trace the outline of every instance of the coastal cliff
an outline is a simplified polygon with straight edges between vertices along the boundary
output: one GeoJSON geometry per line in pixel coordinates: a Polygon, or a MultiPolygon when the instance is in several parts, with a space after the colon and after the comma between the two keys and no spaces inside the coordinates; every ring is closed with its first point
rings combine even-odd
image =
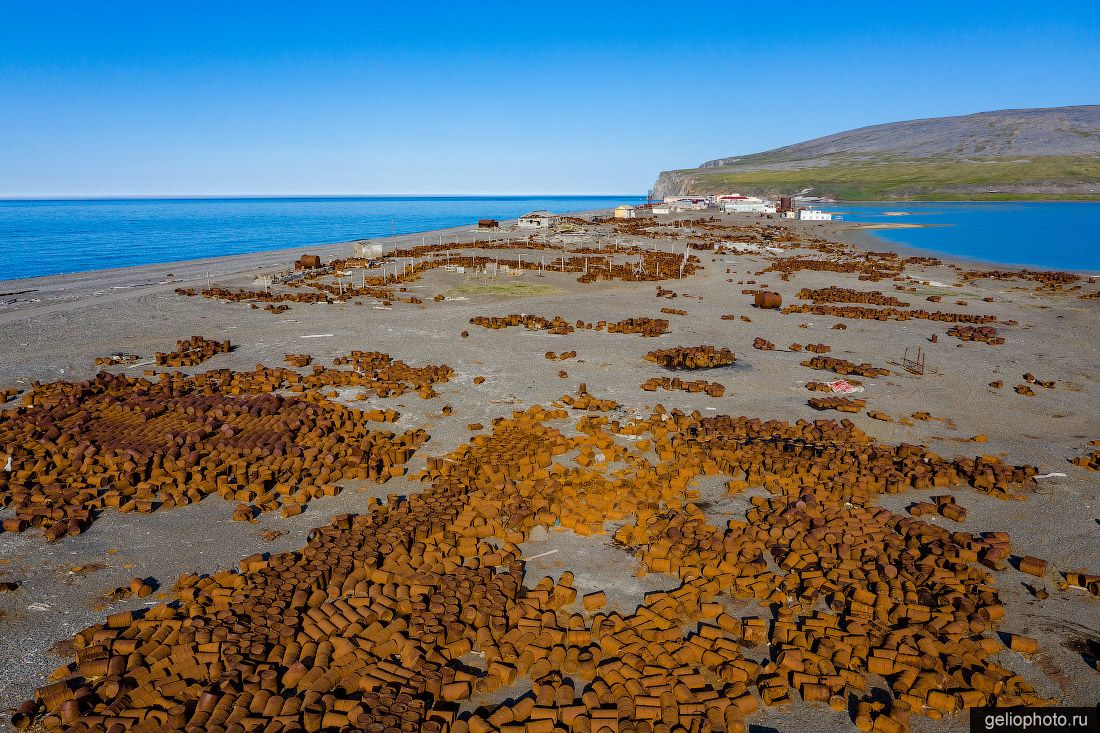
{"type": "Polygon", "coordinates": [[[719,193],[734,190],[745,194],[775,196],[804,193],[847,200],[952,200],[1061,199],[1100,200],[1100,105],[999,111],[963,116],[916,120],[865,127],[759,153],[715,159],[693,168],[661,172],[653,187],[656,196],[719,193]]]}

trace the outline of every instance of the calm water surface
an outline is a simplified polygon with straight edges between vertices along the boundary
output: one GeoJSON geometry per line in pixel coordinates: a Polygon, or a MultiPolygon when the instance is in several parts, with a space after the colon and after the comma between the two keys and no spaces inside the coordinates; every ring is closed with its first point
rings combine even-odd
{"type": "Polygon", "coordinates": [[[1100,273],[1100,202],[1081,202],[911,203],[900,202],[885,204],[839,204],[820,208],[841,213],[846,221],[948,225],[929,228],[876,230],[874,234],[890,242],[911,247],[997,263],[1038,266],[1043,268],[1100,273]],[[884,212],[909,212],[904,216],[890,216],[884,212]]]}
{"type": "Polygon", "coordinates": [[[512,219],[539,208],[561,213],[614,207],[623,203],[641,203],[645,199],[633,196],[485,197],[463,196],[383,196],[336,198],[149,199],[0,201],[0,280],[245,253],[366,238],[475,224],[479,218],[512,219]]]}

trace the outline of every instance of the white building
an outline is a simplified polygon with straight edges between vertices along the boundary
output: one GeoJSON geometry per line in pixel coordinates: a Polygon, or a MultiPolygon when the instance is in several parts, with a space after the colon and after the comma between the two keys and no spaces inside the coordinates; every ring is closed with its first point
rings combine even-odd
{"type": "Polygon", "coordinates": [[[804,221],[831,221],[835,217],[831,213],[818,210],[808,209],[799,209],[797,213],[797,219],[804,221]]]}
{"type": "Polygon", "coordinates": [[[773,202],[755,196],[728,195],[717,197],[716,202],[725,213],[776,213],[777,209],[773,202]]]}
{"type": "Polygon", "coordinates": [[[356,242],[353,246],[355,254],[359,257],[372,258],[376,258],[381,257],[384,253],[383,245],[375,243],[363,242],[356,242]]]}
{"type": "Polygon", "coordinates": [[[654,214],[660,214],[677,213],[687,211],[700,211],[708,209],[709,205],[705,199],[697,198],[690,199],[684,198],[677,200],[667,201],[662,205],[655,205],[652,210],[654,214]]]}
{"type": "Polygon", "coordinates": [[[518,219],[518,227],[524,229],[548,229],[556,225],[561,217],[544,210],[540,210],[528,214],[518,219]]]}
{"type": "Polygon", "coordinates": [[[663,203],[668,204],[694,204],[706,206],[707,202],[707,198],[703,196],[665,196],[663,199],[663,203]]]}
{"type": "Polygon", "coordinates": [[[614,218],[619,219],[625,219],[636,218],[636,210],[634,206],[626,205],[619,205],[614,212],[614,218]]]}

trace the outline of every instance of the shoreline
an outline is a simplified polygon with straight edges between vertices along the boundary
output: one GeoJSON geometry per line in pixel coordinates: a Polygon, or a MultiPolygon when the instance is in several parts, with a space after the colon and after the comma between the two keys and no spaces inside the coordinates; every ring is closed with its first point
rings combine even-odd
{"type": "MultiPolygon", "coordinates": [[[[182,270],[190,275],[184,278],[174,277],[173,284],[193,283],[207,276],[230,276],[253,272],[259,275],[272,270],[285,269],[285,260],[309,253],[332,255],[338,248],[347,247],[356,242],[395,242],[407,245],[410,239],[431,236],[445,236],[477,231],[476,222],[472,224],[411,232],[404,234],[369,237],[331,242],[297,245],[275,249],[164,262],[155,262],[116,267],[5,279],[0,278],[0,299],[10,295],[25,294],[25,290],[38,290],[94,278],[107,280],[129,277],[165,278],[175,274],[172,270],[182,270]],[[194,270],[204,268],[219,268],[217,272],[203,271],[196,278],[194,270]],[[278,259],[281,264],[268,265],[261,260],[278,259]]],[[[972,266],[978,265],[994,269],[1000,268],[1057,271],[1094,275],[1100,271],[1063,267],[1057,268],[1018,262],[1000,262],[893,242],[875,234],[879,230],[949,227],[953,224],[893,222],[856,222],[840,220],[826,230],[843,243],[862,248],[886,249],[910,256],[936,256],[943,260],[972,266]],[[866,231],[870,236],[857,236],[866,231]]],[[[563,216],[611,215],[613,208],[558,212],[563,216]]],[[[1006,203],[1002,201],[910,201],[909,203],[1006,203]]],[[[872,201],[838,201],[828,205],[857,204],[889,204],[894,202],[872,201]]],[[[1021,201],[1025,203],[1073,203],[1069,201],[1021,201]]],[[[517,219],[501,219],[502,224],[513,225],[517,219]]],[[[26,199],[36,201],[50,201],[54,199],[26,199]]],[[[76,200],[117,200],[111,199],[72,199],[76,200]]],[[[0,310],[0,323],[3,319],[3,310],[0,310]]],[[[138,200],[130,197],[118,200],[138,200]]]]}
{"type": "MultiPolygon", "coordinates": [[[[189,270],[202,267],[232,267],[210,275],[237,275],[252,271],[262,274],[270,270],[284,269],[286,257],[317,252],[322,255],[331,255],[336,248],[346,247],[357,242],[395,242],[400,245],[419,237],[460,234],[479,231],[475,224],[411,232],[394,236],[388,235],[322,243],[308,244],[251,252],[190,259],[138,264],[119,267],[77,271],[19,278],[0,279],[0,298],[8,291],[17,291],[87,278],[107,278],[119,276],[169,276],[173,269],[189,270]],[[278,259],[282,265],[268,265],[253,262],[262,259],[278,259]]],[[[1002,267],[1083,273],[1088,270],[1065,268],[1054,268],[1023,263],[1006,263],[967,257],[962,255],[897,243],[877,237],[873,239],[852,237],[854,241],[843,240],[842,233],[872,232],[878,230],[947,227],[951,224],[869,223],[851,222],[840,220],[828,229],[830,235],[840,238],[843,243],[864,247],[872,242],[892,247],[912,255],[931,253],[945,260],[982,264],[993,268],[1002,267]]],[[[560,212],[561,216],[579,216],[610,215],[612,209],[589,210],[560,212]]],[[[513,225],[516,219],[500,220],[502,224],[513,225]]],[[[185,282],[177,277],[175,282],[185,282]]]]}
{"type": "MultiPolygon", "coordinates": [[[[351,255],[351,246],[357,242],[381,242],[399,247],[417,246],[427,237],[453,237],[460,242],[466,234],[474,241],[479,231],[475,223],[412,233],[357,239],[318,245],[307,245],[257,252],[161,263],[155,263],[16,279],[0,280],[0,325],[72,308],[82,308],[153,294],[173,292],[176,288],[224,279],[240,286],[240,280],[286,270],[300,255],[316,254],[325,259],[351,255]]],[[[608,215],[613,209],[596,209],[563,213],[576,216],[608,215]]],[[[502,225],[513,225],[517,219],[500,220],[502,225]]]]}
{"type": "Polygon", "coordinates": [[[391,238],[395,227],[399,236],[443,232],[476,226],[480,217],[511,221],[533,209],[552,209],[561,215],[610,210],[623,203],[641,203],[643,195],[604,196],[552,195],[540,198],[526,195],[428,195],[416,196],[395,195],[320,197],[249,197],[21,199],[0,199],[0,252],[11,260],[8,267],[0,268],[0,291],[9,283],[34,281],[51,276],[76,276],[87,272],[179,263],[188,265],[199,259],[212,261],[244,255],[280,254],[300,248],[321,248],[350,242],[391,238]],[[77,224],[86,209],[54,209],[67,206],[101,207],[91,211],[125,211],[127,206],[160,205],[166,203],[184,206],[173,211],[188,219],[194,211],[186,205],[210,205],[195,212],[201,227],[182,226],[155,213],[134,215],[141,226],[128,227],[125,218],[131,214],[111,214],[105,229],[65,229],[71,215],[77,224]],[[326,207],[348,204],[350,208],[310,208],[305,213],[291,214],[284,227],[280,204],[298,202],[326,207]],[[234,209],[248,214],[221,221],[218,205],[239,205],[258,204],[259,209],[234,209]],[[90,238],[89,245],[79,246],[79,237],[90,238]],[[400,202],[418,202],[406,211],[400,202]],[[328,220],[325,211],[343,212],[328,220]],[[248,216],[258,217],[255,227],[248,216]],[[367,202],[365,209],[353,205],[367,202]],[[138,234],[149,234],[148,242],[138,234]],[[315,223],[313,212],[320,212],[315,223]]]}
{"type": "MultiPolygon", "coordinates": [[[[0,325],[71,308],[80,308],[124,300],[134,297],[173,291],[177,288],[222,280],[240,286],[245,279],[285,270],[293,260],[304,254],[318,254],[324,259],[350,255],[349,248],[356,242],[381,242],[402,247],[415,246],[428,237],[454,237],[459,242],[465,234],[473,241],[480,233],[474,224],[389,236],[357,239],[318,245],[305,245],[258,252],[50,275],[0,280],[0,325]]],[[[1001,269],[1057,271],[1033,265],[990,262],[944,252],[895,243],[876,235],[878,230],[845,221],[812,223],[808,226],[792,225],[789,221],[770,222],[789,227],[793,232],[823,236],[864,251],[891,251],[903,256],[932,256],[961,266],[1001,269]]],[[[562,214],[578,216],[609,215],[612,209],[596,209],[562,214]]],[[[1063,269],[1078,275],[1094,275],[1091,271],[1063,269]]],[[[516,220],[501,220],[502,225],[511,226],[516,220]]],[[[761,220],[746,218],[743,223],[757,223],[761,220]]]]}
{"type": "Polygon", "coordinates": [[[1100,203],[1100,195],[1096,198],[1090,199],[1035,199],[1017,198],[995,199],[901,199],[879,200],[835,200],[834,204],[887,205],[894,203],[927,204],[956,204],[960,203],[981,204],[1028,203],[1044,204],[1049,203],[1100,203]]]}
{"type": "Polygon", "coordinates": [[[438,193],[417,194],[390,193],[386,194],[306,194],[300,195],[278,194],[255,194],[225,195],[203,194],[153,195],[138,194],[110,196],[62,196],[50,197],[30,196],[24,197],[0,196],[0,203],[16,203],[39,202],[46,203],[152,201],[216,201],[281,200],[294,201],[369,200],[420,198],[490,200],[509,200],[533,198],[556,199],[585,198],[641,198],[638,194],[615,193],[609,194],[548,194],[532,193],[502,194],[438,193]]]}

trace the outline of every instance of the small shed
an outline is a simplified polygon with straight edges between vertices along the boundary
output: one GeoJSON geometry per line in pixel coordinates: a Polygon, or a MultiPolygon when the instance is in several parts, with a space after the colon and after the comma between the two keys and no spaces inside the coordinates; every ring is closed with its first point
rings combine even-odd
{"type": "Polygon", "coordinates": [[[368,258],[380,258],[384,253],[383,245],[366,241],[356,242],[353,247],[356,256],[368,258]]]}
{"type": "Polygon", "coordinates": [[[295,263],[295,270],[310,269],[315,269],[321,267],[321,260],[318,255],[302,255],[295,263]]]}
{"type": "Polygon", "coordinates": [[[483,229],[490,229],[499,227],[499,222],[495,219],[488,218],[486,219],[479,219],[478,224],[478,228],[483,229]]]}
{"type": "Polygon", "coordinates": [[[519,218],[518,223],[519,228],[526,229],[548,229],[556,225],[559,221],[560,217],[548,211],[540,210],[528,214],[519,218]]]}
{"type": "Polygon", "coordinates": [[[634,206],[626,205],[619,205],[614,211],[614,217],[617,219],[627,219],[636,218],[636,210],[634,206]]]}

